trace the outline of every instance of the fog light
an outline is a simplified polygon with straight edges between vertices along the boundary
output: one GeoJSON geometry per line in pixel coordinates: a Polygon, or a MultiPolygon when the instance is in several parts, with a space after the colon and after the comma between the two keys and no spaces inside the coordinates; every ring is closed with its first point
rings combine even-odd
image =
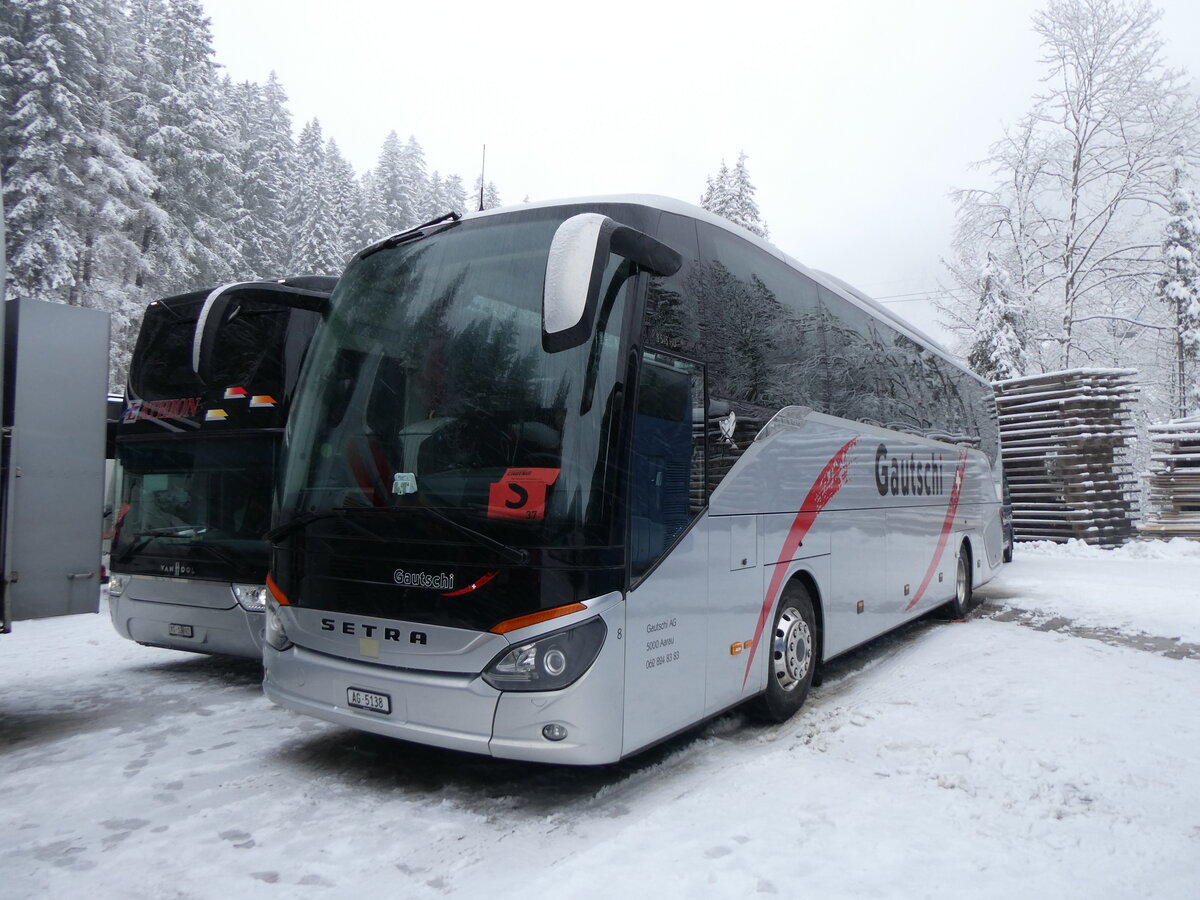
{"type": "Polygon", "coordinates": [[[567,729],[563,726],[556,723],[544,725],[542,732],[543,736],[548,740],[555,742],[564,740],[567,736],[567,729]]]}

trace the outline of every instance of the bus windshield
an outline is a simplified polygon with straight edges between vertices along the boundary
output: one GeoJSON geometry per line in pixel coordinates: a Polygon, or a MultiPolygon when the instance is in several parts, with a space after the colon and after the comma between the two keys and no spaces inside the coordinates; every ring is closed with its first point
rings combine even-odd
{"type": "Polygon", "coordinates": [[[202,440],[191,438],[123,442],[118,451],[122,469],[121,508],[110,558],[124,572],[231,581],[261,581],[267,567],[269,547],[261,538],[269,523],[272,487],[278,438],[277,434],[202,440]]]}
{"type": "Polygon", "coordinates": [[[503,223],[485,219],[462,222],[437,233],[364,255],[347,267],[308,359],[289,426],[287,463],[282,494],[282,521],[331,512],[390,511],[393,515],[370,517],[372,527],[387,519],[388,538],[426,539],[431,520],[449,518],[497,542],[523,547],[612,542],[615,477],[610,461],[619,361],[619,337],[630,281],[630,265],[612,256],[605,277],[592,341],[556,354],[543,351],[541,340],[542,287],[549,248],[556,228],[567,214],[562,209],[509,215],[503,223]]]}

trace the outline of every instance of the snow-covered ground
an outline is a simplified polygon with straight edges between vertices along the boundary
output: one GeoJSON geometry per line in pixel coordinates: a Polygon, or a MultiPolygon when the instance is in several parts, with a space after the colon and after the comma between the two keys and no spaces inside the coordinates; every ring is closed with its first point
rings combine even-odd
{"type": "Polygon", "coordinates": [[[733,713],[616,767],[577,770],[508,763],[410,746],[295,716],[262,698],[257,665],[140,647],[117,638],[105,614],[18,624],[0,645],[0,898],[380,897],[744,897],[914,897],[1197,898],[1200,886],[1200,545],[1176,542],[1103,552],[1080,546],[1018,545],[1016,561],[980,593],[984,604],[967,623],[923,621],[834,663],[800,715],[781,727],[752,726],[733,713]]]}

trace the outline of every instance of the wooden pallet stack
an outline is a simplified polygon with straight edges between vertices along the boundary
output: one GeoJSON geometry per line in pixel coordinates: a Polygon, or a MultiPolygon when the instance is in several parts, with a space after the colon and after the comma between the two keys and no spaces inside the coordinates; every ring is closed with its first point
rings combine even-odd
{"type": "Polygon", "coordinates": [[[1160,538],[1183,537],[1200,540],[1200,415],[1150,427],[1151,453],[1146,514],[1141,528],[1144,535],[1160,538]]]}
{"type": "Polygon", "coordinates": [[[995,382],[1003,461],[1012,499],[1014,539],[1065,541],[1073,537],[1099,546],[1118,546],[1134,536],[1134,508],[1137,485],[1130,456],[1130,445],[1135,436],[1131,408],[1139,390],[1134,383],[1134,369],[1074,369],[995,382]]]}

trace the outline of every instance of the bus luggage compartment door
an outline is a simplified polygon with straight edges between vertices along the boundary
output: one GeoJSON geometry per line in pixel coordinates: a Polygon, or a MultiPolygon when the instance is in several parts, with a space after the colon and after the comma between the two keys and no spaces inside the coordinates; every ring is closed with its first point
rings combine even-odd
{"type": "Polygon", "coordinates": [[[703,715],[706,684],[706,647],[708,624],[709,533],[703,521],[696,524],[627,597],[626,612],[627,628],[623,756],[698,721],[703,715]]]}

